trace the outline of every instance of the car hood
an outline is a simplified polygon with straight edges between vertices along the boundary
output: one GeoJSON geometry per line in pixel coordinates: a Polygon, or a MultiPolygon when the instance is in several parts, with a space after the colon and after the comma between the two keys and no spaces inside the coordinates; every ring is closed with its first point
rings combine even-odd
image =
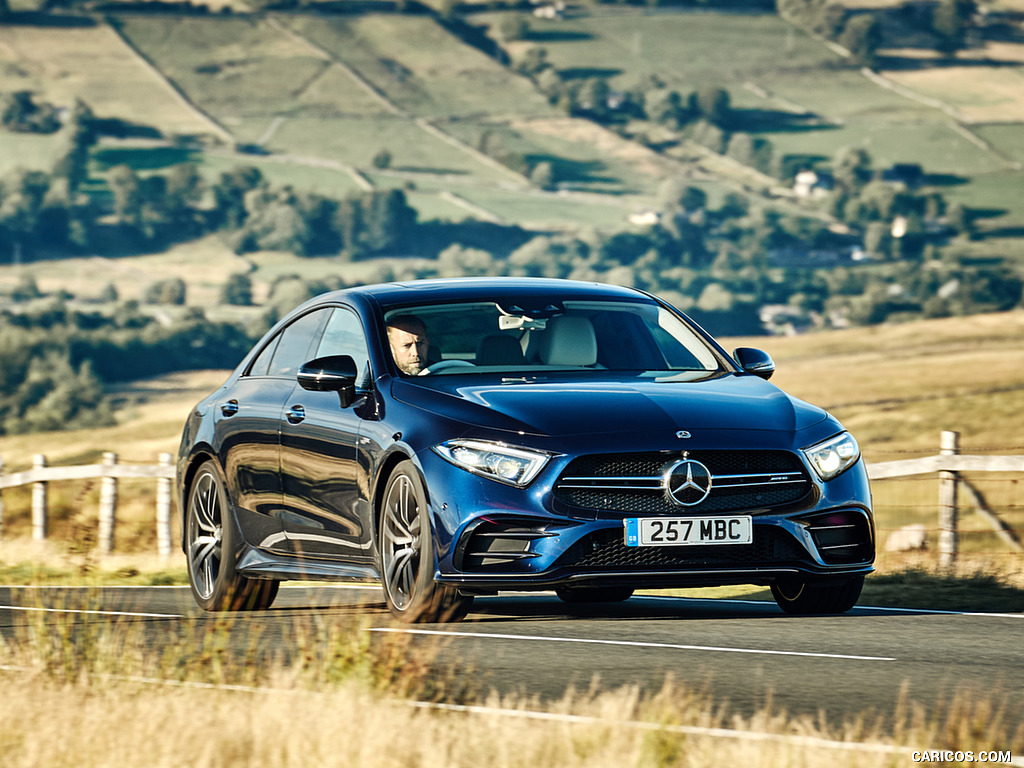
{"type": "Polygon", "coordinates": [[[549,436],[675,430],[716,429],[791,432],[814,425],[828,417],[823,410],[792,397],[770,383],[755,376],[724,374],[692,380],[608,379],[553,378],[481,382],[477,376],[453,375],[394,381],[393,395],[406,404],[478,427],[549,436]]]}

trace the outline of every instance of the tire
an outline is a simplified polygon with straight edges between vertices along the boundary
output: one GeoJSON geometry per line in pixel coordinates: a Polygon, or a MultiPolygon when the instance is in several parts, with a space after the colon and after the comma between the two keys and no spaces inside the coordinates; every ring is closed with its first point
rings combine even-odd
{"type": "Polygon", "coordinates": [[[425,487],[415,466],[409,461],[403,461],[395,468],[385,488],[381,513],[380,550],[382,577],[386,604],[393,615],[404,622],[454,622],[466,617],[473,600],[472,596],[461,596],[456,589],[437,584],[434,580],[434,562],[433,539],[425,487]]]}
{"type": "Polygon", "coordinates": [[[625,601],[632,596],[634,589],[627,587],[558,587],[555,594],[564,602],[571,604],[605,603],[625,601]]]}
{"type": "Polygon", "coordinates": [[[796,578],[783,580],[772,584],[770,588],[774,599],[783,611],[796,615],[815,615],[844,613],[849,610],[856,604],[863,586],[864,575],[841,580],[831,580],[809,581],[796,578]]]}
{"type": "Polygon", "coordinates": [[[254,580],[237,573],[234,558],[238,534],[231,516],[226,487],[219,468],[215,462],[207,461],[198,470],[190,488],[186,514],[186,554],[189,582],[194,598],[199,606],[208,611],[266,610],[273,603],[279,588],[279,581],[254,580]]]}

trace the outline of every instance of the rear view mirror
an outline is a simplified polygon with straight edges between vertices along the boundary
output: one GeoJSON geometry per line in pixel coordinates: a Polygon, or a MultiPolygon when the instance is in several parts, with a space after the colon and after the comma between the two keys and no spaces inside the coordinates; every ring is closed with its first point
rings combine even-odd
{"type": "Polygon", "coordinates": [[[753,348],[741,347],[734,350],[733,357],[744,372],[757,376],[766,380],[770,378],[775,371],[775,365],[769,354],[759,349],[753,348]]]}
{"type": "Polygon", "coordinates": [[[342,407],[348,407],[355,398],[355,384],[357,376],[356,364],[352,357],[347,355],[340,355],[317,358],[306,363],[300,368],[296,378],[303,389],[311,391],[338,391],[342,407]]]}

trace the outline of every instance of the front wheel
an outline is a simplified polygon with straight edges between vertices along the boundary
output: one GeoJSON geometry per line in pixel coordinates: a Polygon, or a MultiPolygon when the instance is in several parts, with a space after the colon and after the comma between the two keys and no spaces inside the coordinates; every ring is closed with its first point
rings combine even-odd
{"type": "Polygon", "coordinates": [[[459,594],[457,590],[437,584],[434,580],[434,559],[433,540],[424,485],[415,466],[410,461],[402,461],[389,479],[384,492],[380,531],[380,544],[383,582],[386,604],[393,615],[405,622],[452,622],[461,620],[468,613],[473,597],[459,594]]]}
{"type": "Polygon", "coordinates": [[[785,612],[796,615],[814,615],[843,613],[849,610],[856,604],[863,586],[864,575],[843,579],[821,580],[805,580],[797,578],[784,579],[772,584],[770,588],[775,601],[785,612]]]}
{"type": "Polygon", "coordinates": [[[261,610],[269,608],[278,593],[279,582],[248,579],[236,571],[234,557],[237,532],[232,522],[225,484],[218,467],[213,461],[207,461],[199,469],[192,483],[188,499],[186,518],[186,549],[188,577],[193,596],[199,606],[208,611],[261,610]]]}

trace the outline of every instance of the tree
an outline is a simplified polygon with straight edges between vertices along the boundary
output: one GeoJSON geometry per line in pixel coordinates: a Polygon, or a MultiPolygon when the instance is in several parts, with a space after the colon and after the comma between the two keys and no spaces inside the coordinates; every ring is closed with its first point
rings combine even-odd
{"type": "Polygon", "coordinates": [[[890,255],[891,241],[891,237],[887,223],[876,221],[869,224],[865,230],[864,241],[864,247],[866,252],[873,257],[881,257],[886,258],[890,255]]]}
{"type": "Polygon", "coordinates": [[[116,287],[112,282],[107,282],[101,290],[99,296],[99,301],[107,303],[112,303],[117,301],[119,297],[119,294],[116,287]]]}
{"type": "Polygon", "coordinates": [[[408,205],[404,191],[396,189],[376,190],[369,193],[369,199],[364,207],[366,226],[366,246],[370,251],[377,252],[393,249],[400,246],[409,231],[416,223],[417,212],[408,205]]]}
{"type": "Polygon", "coordinates": [[[519,13],[511,13],[503,16],[498,23],[497,34],[499,39],[503,42],[508,42],[526,39],[529,34],[529,27],[528,23],[523,15],[519,13]]]}
{"type": "MultiPolygon", "coordinates": [[[[203,197],[206,185],[195,163],[180,163],[172,167],[166,178],[163,204],[166,214],[166,219],[178,228],[179,237],[188,234],[196,234],[200,228],[200,223],[197,217],[197,208],[203,197]]],[[[151,203],[156,204],[155,200],[151,203]]]]}
{"type": "Polygon", "coordinates": [[[170,278],[152,283],[145,289],[143,299],[146,304],[163,304],[180,306],[185,304],[187,288],[183,280],[179,278],[170,278]]]}
{"type": "Polygon", "coordinates": [[[747,215],[750,205],[748,198],[739,193],[730,191],[725,194],[722,200],[722,204],[719,210],[719,214],[725,218],[740,218],[747,215]]]}
{"type": "Polygon", "coordinates": [[[536,80],[539,74],[552,66],[548,60],[548,53],[545,47],[531,46],[515,61],[514,69],[520,73],[536,80]]]}
{"type": "Polygon", "coordinates": [[[441,4],[438,12],[442,21],[447,22],[452,22],[456,18],[458,7],[458,0],[441,0],[441,4]]]}
{"type": "Polygon", "coordinates": [[[119,223],[135,227],[141,225],[142,213],[142,196],[139,179],[134,170],[129,166],[123,164],[114,167],[107,175],[107,185],[113,197],[114,215],[119,223]]]}
{"type": "Polygon", "coordinates": [[[863,14],[850,19],[846,24],[838,39],[839,44],[846,48],[855,62],[863,66],[872,67],[875,62],[875,54],[882,41],[882,31],[880,21],[872,14],[863,14]]]}
{"type": "Polygon", "coordinates": [[[230,276],[221,289],[220,297],[221,303],[237,306],[250,306],[252,303],[252,285],[250,277],[245,274],[237,273],[230,276]]]}
{"type": "Polygon", "coordinates": [[[365,235],[365,224],[361,202],[358,198],[350,197],[340,201],[337,207],[334,220],[335,228],[339,235],[341,248],[345,249],[350,255],[355,255],[363,251],[363,242],[365,235]]]}
{"type": "Polygon", "coordinates": [[[530,181],[534,184],[542,189],[551,189],[554,184],[554,173],[552,164],[548,161],[543,161],[534,166],[530,173],[530,181]]]}
{"type": "Polygon", "coordinates": [[[23,132],[54,133],[61,127],[57,115],[56,108],[51,104],[43,102],[37,104],[31,91],[19,91],[8,93],[0,94],[0,124],[9,130],[23,132]]]}
{"type": "Polygon", "coordinates": [[[839,150],[833,158],[832,167],[833,176],[838,183],[847,190],[858,190],[870,178],[872,161],[868,151],[860,147],[844,147],[839,150]]]}
{"type": "Polygon", "coordinates": [[[28,171],[19,167],[0,180],[0,246],[10,244],[16,255],[21,253],[22,249],[31,246],[35,241],[38,230],[39,215],[43,200],[49,187],[49,175],[38,171],[28,171]]]}
{"type": "Polygon", "coordinates": [[[677,91],[664,88],[656,88],[645,92],[644,97],[644,110],[648,118],[653,121],[677,129],[686,121],[686,110],[683,105],[681,96],[677,91]]]}
{"type": "Polygon", "coordinates": [[[946,213],[946,221],[958,234],[970,236],[973,232],[973,222],[969,211],[962,203],[954,202],[948,206],[946,213]]]}
{"type": "Polygon", "coordinates": [[[973,0],[941,0],[933,7],[931,23],[932,29],[937,38],[936,49],[947,55],[954,55],[964,44],[964,36],[972,15],[976,11],[976,6],[973,0]]]}
{"type": "Polygon", "coordinates": [[[392,153],[385,148],[378,151],[371,160],[372,164],[375,168],[382,169],[386,169],[390,167],[392,162],[392,153]]]}
{"type": "Polygon", "coordinates": [[[216,210],[216,224],[233,228],[239,228],[244,224],[247,214],[244,195],[260,186],[263,182],[263,177],[259,169],[251,166],[237,166],[231,170],[220,174],[219,180],[213,188],[216,210]]]}
{"type": "Polygon", "coordinates": [[[721,88],[707,86],[698,90],[696,98],[699,113],[708,121],[714,125],[723,128],[728,126],[731,119],[731,100],[728,92],[721,88]]]}
{"type": "Polygon", "coordinates": [[[607,102],[610,91],[610,87],[604,78],[588,78],[579,89],[576,100],[577,109],[587,112],[595,119],[600,120],[606,117],[608,112],[607,102]]]}
{"type": "Polygon", "coordinates": [[[494,261],[493,255],[486,251],[472,248],[466,248],[458,244],[452,244],[438,255],[438,272],[441,277],[483,276],[490,274],[494,261]]]}

